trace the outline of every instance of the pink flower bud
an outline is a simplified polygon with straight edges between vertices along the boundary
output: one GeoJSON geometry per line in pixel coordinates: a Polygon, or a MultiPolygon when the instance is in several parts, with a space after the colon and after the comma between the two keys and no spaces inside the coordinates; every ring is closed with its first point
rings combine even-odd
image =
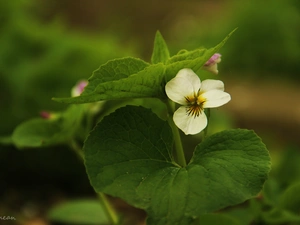
{"type": "Polygon", "coordinates": [[[72,88],[71,92],[71,96],[74,97],[79,96],[83,91],[86,86],[87,86],[88,82],[86,80],[82,80],[80,81],[72,88]]]}
{"type": "Polygon", "coordinates": [[[57,114],[53,113],[54,112],[45,111],[41,111],[40,113],[40,117],[42,117],[44,119],[53,119],[57,117],[57,114]]]}
{"type": "Polygon", "coordinates": [[[215,53],[204,65],[202,68],[215,74],[219,74],[218,73],[217,63],[221,62],[221,54],[217,53],[215,53]]]}
{"type": "Polygon", "coordinates": [[[50,112],[46,111],[41,111],[40,114],[41,117],[45,119],[49,119],[51,116],[50,112]]]}

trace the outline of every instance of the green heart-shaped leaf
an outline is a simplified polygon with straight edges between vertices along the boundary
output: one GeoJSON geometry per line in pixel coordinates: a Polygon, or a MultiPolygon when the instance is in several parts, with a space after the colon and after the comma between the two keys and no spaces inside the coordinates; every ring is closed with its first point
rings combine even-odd
{"type": "Polygon", "coordinates": [[[132,205],[144,209],[148,212],[148,224],[163,225],[169,224],[176,225],[183,225],[188,224],[203,213],[210,212],[232,205],[240,203],[254,196],[260,191],[270,169],[270,160],[268,152],[265,146],[253,131],[243,130],[232,130],[220,132],[206,139],[196,147],[193,158],[186,168],[181,168],[174,162],[171,155],[173,142],[172,133],[168,124],[160,119],[150,111],[141,107],[127,106],[116,111],[103,119],[91,133],[84,145],[85,163],[91,183],[97,192],[102,192],[122,198],[132,205]]]}

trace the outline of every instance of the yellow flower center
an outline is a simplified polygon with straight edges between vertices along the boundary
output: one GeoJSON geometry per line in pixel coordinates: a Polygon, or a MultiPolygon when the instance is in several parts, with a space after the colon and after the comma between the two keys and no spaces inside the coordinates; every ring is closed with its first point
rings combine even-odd
{"type": "Polygon", "coordinates": [[[203,104],[205,103],[206,99],[201,96],[200,91],[200,90],[192,96],[187,96],[185,97],[187,104],[187,112],[188,116],[192,116],[197,117],[202,113],[203,109],[203,104]]]}

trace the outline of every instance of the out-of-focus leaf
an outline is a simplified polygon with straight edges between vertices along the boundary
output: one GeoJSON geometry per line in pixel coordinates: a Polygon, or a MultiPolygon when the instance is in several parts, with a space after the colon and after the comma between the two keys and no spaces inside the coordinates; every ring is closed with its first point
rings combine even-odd
{"type": "Polygon", "coordinates": [[[300,216],[293,213],[289,211],[285,210],[281,210],[277,208],[275,208],[270,211],[262,213],[262,217],[266,224],[277,224],[279,225],[289,223],[296,223],[296,224],[300,223],[300,216]]]}
{"type": "Polygon", "coordinates": [[[280,196],[282,192],[282,189],[281,189],[279,184],[277,180],[272,177],[270,177],[266,182],[264,185],[263,190],[263,199],[266,204],[273,206],[273,207],[278,205],[280,196]]]}
{"type": "Polygon", "coordinates": [[[299,214],[299,218],[300,216],[300,182],[296,183],[287,188],[280,198],[279,207],[280,208],[287,210],[296,214],[299,214]]]}
{"type": "Polygon", "coordinates": [[[12,140],[14,145],[19,148],[32,148],[46,146],[55,145],[69,142],[75,134],[81,123],[82,117],[86,109],[86,105],[71,105],[64,113],[58,114],[56,118],[51,119],[35,118],[24,122],[17,126],[14,131],[12,135],[12,140]]]}
{"type": "Polygon", "coordinates": [[[104,208],[100,202],[95,200],[82,199],[80,200],[75,200],[66,202],[54,207],[48,212],[47,216],[51,221],[56,222],[71,224],[94,225],[110,225],[110,221],[106,213],[104,208]]]}
{"type": "Polygon", "coordinates": [[[13,142],[11,136],[3,136],[1,137],[0,138],[0,145],[9,145],[13,144],[13,142]]]}

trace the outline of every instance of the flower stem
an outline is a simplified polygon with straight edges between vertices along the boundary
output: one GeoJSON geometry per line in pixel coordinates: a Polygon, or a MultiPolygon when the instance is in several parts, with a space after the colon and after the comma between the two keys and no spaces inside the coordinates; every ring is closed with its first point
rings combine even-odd
{"type": "Polygon", "coordinates": [[[203,132],[203,138],[204,140],[207,136],[208,130],[209,121],[210,117],[210,108],[207,108],[206,110],[206,114],[208,123],[206,127],[203,132]]]}
{"type": "Polygon", "coordinates": [[[103,193],[99,192],[98,193],[97,192],[98,196],[98,197],[101,201],[103,203],[104,209],[111,222],[112,225],[117,225],[118,223],[118,218],[116,213],[114,209],[109,202],[107,198],[103,193]]]}
{"type": "Polygon", "coordinates": [[[183,167],[187,166],[186,165],[186,161],[183,148],[181,139],[179,131],[173,120],[172,116],[175,110],[175,106],[174,102],[168,101],[167,104],[168,111],[169,113],[168,118],[167,120],[172,130],[173,135],[175,144],[175,151],[177,160],[179,165],[183,167]]]}
{"type": "MultiPolygon", "coordinates": [[[[109,202],[104,193],[99,192],[98,195],[98,197],[102,204],[103,204],[106,215],[107,215],[111,222],[111,225],[117,225],[118,223],[118,218],[117,214],[109,202]]],[[[75,140],[72,140],[69,144],[70,147],[83,162],[84,159],[84,154],[81,148],[76,142],[75,140]]]]}
{"type": "Polygon", "coordinates": [[[82,160],[84,159],[84,155],[82,150],[81,148],[75,140],[74,139],[70,141],[69,145],[71,149],[75,152],[79,159],[80,158],[82,160]]]}

